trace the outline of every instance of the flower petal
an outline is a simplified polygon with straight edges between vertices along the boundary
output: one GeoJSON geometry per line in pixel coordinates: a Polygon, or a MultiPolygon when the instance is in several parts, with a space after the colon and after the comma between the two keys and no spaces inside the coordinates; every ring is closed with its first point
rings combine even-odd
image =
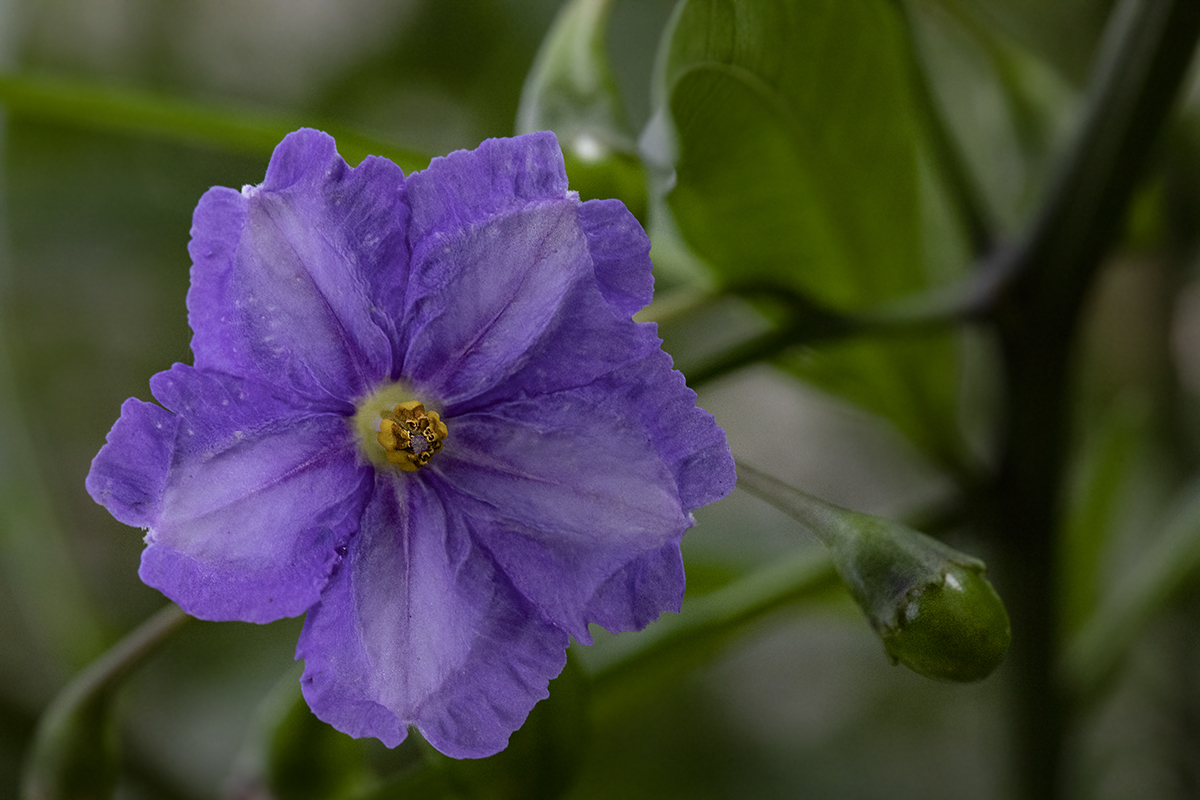
{"type": "Polygon", "coordinates": [[[96,502],[104,506],[121,523],[148,528],[158,516],[163,487],[170,467],[171,451],[178,421],[176,416],[154,404],[130,398],[122,406],[120,417],[107,436],[106,443],[93,460],[86,482],[87,491],[96,502]]]}
{"type": "Polygon", "coordinates": [[[196,367],[267,381],[306,396],[347,404],[390,375],[395,325],[381,308],[397,308],[407,276],[407,208],[403,200],[404,178],[399,168],[384,159],[369,159],[353,170],[338,155],[331,137],[307,128],[290,135],[275,149],[264,184],[238,192],[218,186],[205,194],[195,211],[190,252],[194,263],[188,305],[196,367]]]}
{"type": "Polygon", "coordinates": [[[649,354],[581,390],[596,402],[624,409],[629,417],[638,419],[660,457],[674,476],[684,510],[688,512],[727,496],[736,483],[735,464],[723,431],[708,412],[696,406],[697,395],[687,386],[683,374],[673,369],[670,355],[655,347],[649,354]]]}
{"type": "Polygon", "coordinates": [[[438,236],[435,247],[415,246],[406,315],[410,332],[403,370],[405,379],[437,396],[448,407],[481,394],[526,360],[532,346],[553,322],[579,277],[590,274],[591,267],[572,204],[565,200],[498,216],[485,223],[438,236]]]}
{"type": "Polygon", "coordinates": [[[412,209],[412,266],[405,314],[409,335],[402,372],[407,381],[437,397],[448,408],[484,393],[529,360],[531,347],[555,324],[567,296],[577,292],[580,281],[594,288],[595,278],[584,232],[578,218],[579,200],[568,192],[561,154],[551,133],[484,142],[477,150],[434,160],[429,168],[410,177],[407,188],[412,209]]]}
{"type": "MultiPolygon", "coordinates": [[[[445,448],[430,467],[431,479],[444,480],[449,488],[443,496],[459,495],[454,502],[463,509],[476,536],[517,587],[551,619],[584,643],[590,643],[588,608],[600,587],[615,575],[673,542],[675,546],[692,519],[682,511],[674,479],[659,457],[635,418],[627,418],[581,392],[565,392],[506,404],[454,418],[445,448]]],[[[671,590],[673,599],[656,611],[676,609],[683,587],[681,572],[671,590]]]]}
{"type": "Polygon", "coordinates": [[[199,371],[179,364],[151,380],[155,396],[176,415],[177,427],[169,444],[172,454],[143,554],[140,576],[198,618],[264,622],[301,613],[316,602],[337,557],[337,549],[354,530],[369,492],[370,468],[359,465],[344,417],[315,411],[280,398],[262,384],[199,371]]]}
{"type": "Polygon", "coordinates": [[[567,197],[568,184],[562,155],[554,133],[547,131],[509,138],[484,140],[474,151],[461,150],[431,161],[429,167],[410,176],[408,186],[410,206],[412,210],[411,237],[414,242],[436,238],[448,231],[454,231],[545,201],[560,201],[567,197]]]}
{"type": "Polygon", "coordinates": [[[651,301],[654,284],[651,261],[649,257],[650,241],[637,220],[619,200],[589,200],[578,207],[579,220],[585,235],[593,262],[597,281],[604,297],[623,317],[631,317],[651,301]]]}
{"type": "Polygon", "coordinates": [[[440,401],[447,414],[459,414],[507,400],[584,386],[660,350],[653,326],[636,326],[629,318],[650,299],[653,286],[648,237],[619,201],[581,203],[565,191],[565,182],[545,177],[561,173],[561,157],[551,136],[531,136],[489,143],[474,153],[457,153],[408,179],[414,243],[406,319],[410,331],[402,372],[407,381],[440,401]],[[486,176],[475,184],[462,177],[473,170],[486,176]]]}
{"type": "Polygon", "coordinates": [[[500,751],[537,701],[547,696],[547,684],[564,666],[567,635],[542,619],[476,545],[456,509],[449,508],[422,477],[380,473],[360,530],[318,605],[309,612],[296,654],[306,662],[301,687],[315,715],[352,736],[374,736],[393,747],[405,738],[407,725],[415,725],[439,751],[454,757],[481,757],[500,751]]]}
{"type": "Polygon", "coordinates": [[[685,577],[679,539],[667,543],[656,552],[648,553],[631,562],[599,586],[583,612],[586,618],[612,632],[640,630],[658,618],[663,611],[679,612],[685,587],[685,577]]]}

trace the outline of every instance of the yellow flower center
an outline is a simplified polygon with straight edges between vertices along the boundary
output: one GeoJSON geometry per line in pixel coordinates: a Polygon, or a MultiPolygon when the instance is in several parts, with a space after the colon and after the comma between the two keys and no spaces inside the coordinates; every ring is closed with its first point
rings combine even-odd
{"type": "Polygon", "coordinates": [[[441,450],[449,430],[436,411],[428,410],[422,402],[411,399],[411,393],[401,383],[383,387],[361,403],[354,417],[353,423],[363,454],[379,468],[395,467],[407,472],[414,472],[429,463],[435,454],[441,450]]]}
{"type": "Polygon", "coordinates": [[[404,471],[415,471],[429,463],[433,455],[440,451],[449,430],[436,411],[427,411],[420,401],[409,401],[396,405],[391,412],[384,412],[376,439],[383,448],[386,460],[404,471]]]}

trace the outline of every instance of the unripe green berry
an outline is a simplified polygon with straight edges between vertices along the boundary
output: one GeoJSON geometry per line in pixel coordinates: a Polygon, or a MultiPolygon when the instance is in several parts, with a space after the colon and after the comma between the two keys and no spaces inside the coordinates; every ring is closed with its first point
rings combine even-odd
{"type": "Polygon", "coordinates": [[[889,658],[928,678],[965,683],[984,679],[1003,661],[1012,639],[1009,618],[1000,597],[984,576],[984,563],[918,531],[890,520],[846,509],[816,498],[744,465],[739,465],[739,484],[777,506],[806,526],[827,546],[838,574],[883,642],[889,658]]]}
{"type": "Polygon", "coordinates": [[[912,594],[891,631],[880,634],[889,657],[926,677],[944,681],[969,682],[981,680],[993,672],[1004,659],[1011,641],[1009,618],[1001,600],[980,569],[951,564],[940,583],[928,585],[912,594]]]}

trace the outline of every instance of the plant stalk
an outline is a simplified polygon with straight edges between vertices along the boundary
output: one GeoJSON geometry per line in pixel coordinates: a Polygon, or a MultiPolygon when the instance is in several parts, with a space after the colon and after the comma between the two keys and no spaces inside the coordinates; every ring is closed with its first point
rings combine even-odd
{"type": "Polygon", "coordinates": [[[989,310],[998,334],[1005,377],[1005,406],[992,508],[992,529],[1000,557],[997,573],[1011,614],[1014,636],[1011,660],[1016,694],[1013,721],[1018,770],[1015,795],[1030,800],[1051,800],[1062,795],[1062,763],[1073,701],[1056,677],[1059,659],[1056,542],[1062,515],[1060,509],[1071,428],[1072,357],[1082,309],[1106,252],[1113,244],[1152,147],[1168,115],[1200,34],[1200,4],[1192,0],[1123,0],[1114,9],[1094,67],[1086,112],[1041,210],[1018,246],[997,261],[989,310]]]}

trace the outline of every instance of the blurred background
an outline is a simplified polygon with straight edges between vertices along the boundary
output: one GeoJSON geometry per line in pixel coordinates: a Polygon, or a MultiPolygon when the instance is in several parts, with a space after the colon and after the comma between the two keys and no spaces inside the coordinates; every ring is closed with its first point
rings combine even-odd
{"type": "MultiPolygon", "coordinates": [[[[79,103],[28,100],[11,82],[0,96],[0,797],[13,797],[37,717],[68,679],[165,602],[136,578],[142,535],[110,518],[83,490],[84,476],[126,396],[149,399],[148,377],[190,356],[185,310],[190,212],[207,187],[261,182],[272,140],[220,140],[79,110],[79,103]]],[[[349,131],[424,158],[514,133],[523,83],[560,4],[549,0],[0,0],[0,75],[50,81],[51,90],[145,104],[180,102],[224,118],[349,131]]],[[[843,591],[834,588],[760,619],[699,665],[618,707],[594,710],[587,754],[568,797],[997,799],[1011,796],[1005,666],[979,685],[939,685],[888,663],[880,643],[843,591]]],[[[1200,207],[1200,141],[1193,86],[1164,136],[1122,242],[1090,302],[1080,386],[1075,478],[1115,533],[1102,557],[1109,576],[1153,534],[1168,499],[1197,460],[1200,294],[1192,258],[1200,207]],[[1116,459],[1122,466],[1101,492],[1088,471],[1116,459]]],[[[1099,0],[914,0],[907,4],[935,96],[1000,236],[1019,230],[1040,198],[1051,166],[1078,117],[1082,88],[1111,4],[1099,0]]],[[[266,625],[193,622],[138,671],[118,697],[123,798],[217,798],[233,792],[263,704],[300,675],[292,656],[302,620],[266,625]]],[[[702,383],[699,403],[717,415],[738,458],[829,501],[898,518],[925,514],[953,492],[948,475],[890,421],[772,365],[757,364],[702,383]]],[[[1070,736],[1070,774],[1081,798],[1200,798],[1200,612],[1194,588],[1138,635],[1136,650],[1070,736]]],[[[737,489],[729,499],[702,511],[684,546],[691,599],[817,544],[797,522],[737,489]]],[[[618,0],[605,39],[629,130],[639,133],[651,118],[653,62],[673,1],[618,0]]],[[[683,367],[764,324],[756,309],[737,300],[690,314],[667,314],[668,299],[686,295],[688,267],[668,251],[658,281],[663,339],[683,367]]],[[[991,342],[968,332],[954,338],[956,421],[975,456],[986,461],[996,382],[991,342]]],[[[924,254],[932,275],[961,275],[972,259],[965,239],[928,185],[924,254]]],[[[640,636],[628,634],[573,651],[585,670],[599,668],[640,636]]],[[[950,532],[953,544],[987,561],[987,544],[950,532]]]]}

